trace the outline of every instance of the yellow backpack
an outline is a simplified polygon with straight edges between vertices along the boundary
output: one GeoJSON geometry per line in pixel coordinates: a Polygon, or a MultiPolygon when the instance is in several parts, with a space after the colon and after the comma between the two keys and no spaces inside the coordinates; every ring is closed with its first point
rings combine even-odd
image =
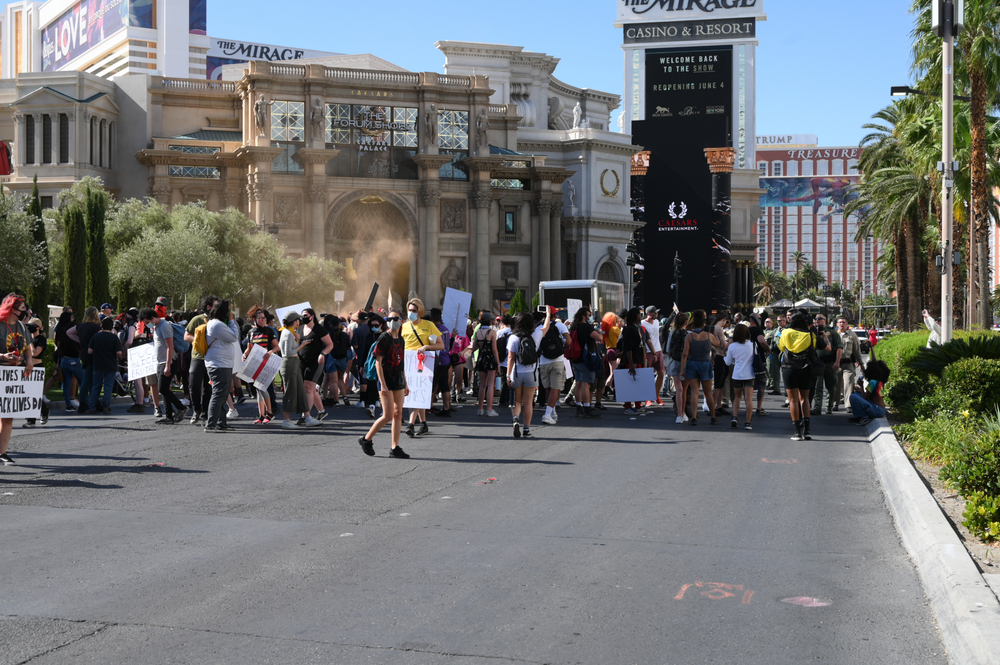
{"type": "Polygon", "coordinates": [[[203,324],[196,327],[194,334],[194,341],[192,347],[194,352],[203,357],[207,354],[208,350],[215,341],[214,339],[210,345],[207,341],[206,333],[207,329],[207,324],[203,324]]]}

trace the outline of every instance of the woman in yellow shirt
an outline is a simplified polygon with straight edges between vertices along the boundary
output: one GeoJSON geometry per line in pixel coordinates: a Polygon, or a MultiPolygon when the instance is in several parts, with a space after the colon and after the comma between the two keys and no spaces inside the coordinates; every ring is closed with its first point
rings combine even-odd
{"type": "Polygon", "coordinates": [[[791,417],[795,431],[791,440],[811,440],[810,425],[810,392],[814,381],[811,364],[817,361],[810,349],[821,350],[826,348],[826,344],[821,348],[817,348],[818,338],[811,328],[811,318],[805,310],[791,310],[789,314],[789,327],[782,331],[779,343],[781,363],[782,380],[788,395],[791,417]]]}
{"type": "MultiPolygon", "coordinates": [[[[414,351],[423,352],[430,357],[436,356],[433,352],[443,350],[444,346],[440,331],[433,323],[424,319],[425,311],[424,305],[420,299],[414,298],[407,303],[407,314],[408,320],[404,323],[401,331],[406,351],[414,351]]],[[[425,435],[429,433],[426,421],[426,409],[411,409],[410,421],[405,432],[410,438],[416,434],[425,435]],[[418,418],[421,423],[420,430],[415,432],[415,423],[418,418]]]]}

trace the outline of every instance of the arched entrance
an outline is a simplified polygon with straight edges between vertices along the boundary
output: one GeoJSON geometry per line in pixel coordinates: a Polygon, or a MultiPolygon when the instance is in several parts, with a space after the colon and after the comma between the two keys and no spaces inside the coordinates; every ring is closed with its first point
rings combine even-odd
{"type": "Polygon", "coordinates": [[[342,263],[346,268],[346,308],[364,306],[374,281],[381,285],[376,298],[376,306],[386,307],[391,292],[402,301],[415,286],[411,281],[411,270],[416,254],[409,212],[404,203],[371,193],[334,206],[328,218],[326,243],[328,256],[342,263]]]}

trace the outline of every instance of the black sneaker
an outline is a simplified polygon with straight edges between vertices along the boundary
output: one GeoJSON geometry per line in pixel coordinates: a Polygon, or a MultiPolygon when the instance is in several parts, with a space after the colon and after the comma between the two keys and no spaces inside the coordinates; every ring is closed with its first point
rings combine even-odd
{"type": "Polygon", "coordinates": [[[171,416],[164,415],[154,420],[155,424],[170,424],[174,423],[173,417],[171,416]]]}
{"type": "Polygon", "coordinates": [[[324,410],[319,412],[316,418],[321,421],[327,418],[329,414],[327,411],[324,410]]]}
{"type": "Polygon", "coordinates": [[[374,456],[375,452],[373,444],[373,441],[367,440],[365,436],[361,436],[363,437],[359,437],[358,441],[364,453],[369,456],[374,456]]]}
{"type": "Polygon", "coordinates": [[[112,412],[110,406],[104,406],[103,409],[103,414],[106,415],[110,415],[112,412]]]}
{"type": "Polygon", "coordinates": [[[300,426],[303,426],[305,423],[305,417],[301,417],[297,420],[296,424],[300,426]]]}
{"type": "Polygon", "coordinates": [[[22,428],[27,429],[35,428],[36,426],[34,419],[31,419],[22,424],[22,428]]]}
{"type": "Polygon", "coordinates": [[[852,417],[848,419],[848,422],[855,424],[860,424],[863,419],[862,417],[852,417]]]}
{"type": "Polygon", "coordinates": [[[247,398],[245,395],[240,395],[242,396],[239,396],[235,403],[238,404],[242,404],[246,402],[247,398]]]}
{"type": "Polygon", "coordinates": [[[415,436],[415,429],[413,424],[412,423],[407,426],[407,427],[404,431],[404,432],[407,436],[411,438],[415,436]]]}
{"type": "Polygon", "coordinates": [[[608,408],[601,403],[595,403],[593,407],[595,409],[603,411],[608,409],[608,408]]]}
{"type": "Polygon", "coordinates": [[[183,408],[175,413],[173,417],[173,422],[177,423],[181,422],[186,416],[189,410],[187,407],[183,407],[183,408]]]}
{"type": "Polygon", "coordinates": [[[513,435],[515,439],[521,438],[521,427],[519,422],[515,420],[513,423],[513,435]]]}
{"type": "Polygon", "coordinates": [[[127,409],[127,413],[144,413],[146,408],[141,404],[134,404],[127,409]]]}
{"type": "Polygon", "coordinates": [[[729,411],[723,407],[720,407],[716,408],[716,415],[731,415],[729,411]]]}
{"type": "Polygon", "coordinates": [[[2,462],[4,466],[16,465],[16,463],[7,453],[3,453],[5,454],[0,455],[0,462],[2,462]]]}
{"type": "Polygon", "coordinates": [[[201,418],[201,414],[195,412],[192,416],[189,422],[191,424],[198,424],[201,418]]]}
{"type": "Polygon", "coordinates": [[[531,428],[525,427],[522,432],[522,437],[524,438],[528,438],[531,436],[530,429],[531,428]]]}
{"type": "Polygon", "coordinates": [[[730,427],[734,429],[738,429],[738,422],[736,417],[733,417],[731,421],[730,427]]]}
{"type": "Polygon", "coordinates": [[[697,426],[697,418],[691,418],[689,421],[691,426],[697,426]]]}
{"type": "Polygon", "coordinates": [[[752,431],[752,425],[750,422],[746,422],[744,426],[744,430],[748,431],[752,431]]]}
{"type": "Polygon", "coordinates": [[[873,419],[869,417],[864,417],[866,418],[862,418],[859,422],[859,426],[860,425],[864,426],[870,423],[873,419]]]}
{"type": "Polygon", "coordinates": [[[439,417],[444,417],[448,418],[452,417],[452,413],[450,409],[446,409],[448,410],[440,410],[436,415],[439,417]]]}
{"type": "Polygon", "coordinates": [[[411,457],[398,445],[390,450],[389,456],[402,459],[408,459],[411,457]]]}
{"type": "Polygon", "coordinates": [[[710,424],[712,425],[716,425],[719,423],[719,419],[717,418],[711,418],[710,420],[710,424]]]}
{"type": "Polygon", "coordinates": [[[429,434],[429,430],[426,422],[422,422],[420,428],[416,433],[418,435],[425,435],[429,434]]]}

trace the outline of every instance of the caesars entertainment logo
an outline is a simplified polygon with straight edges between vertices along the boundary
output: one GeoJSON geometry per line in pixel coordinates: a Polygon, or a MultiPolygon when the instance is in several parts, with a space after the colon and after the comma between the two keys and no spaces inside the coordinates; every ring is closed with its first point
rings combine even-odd
{"type": "Polygon", "coordinates": [[[662,219],[658,221],[658,232],[683,231],[698,231],[698,225],[697,219],[688,217],[688,208],[685,202],[681,201],[679,205],[675,202],[671,202],[667,209],[668,219],[662,219]]]}

